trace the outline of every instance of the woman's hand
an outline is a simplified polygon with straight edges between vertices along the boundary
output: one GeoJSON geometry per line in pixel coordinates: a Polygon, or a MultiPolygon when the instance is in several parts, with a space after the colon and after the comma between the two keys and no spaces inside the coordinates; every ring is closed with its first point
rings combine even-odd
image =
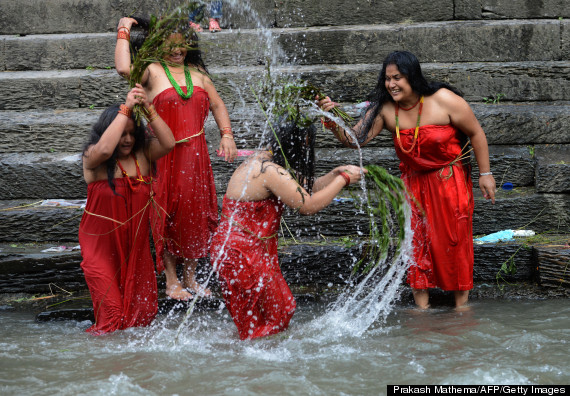
{"type": "Polygon", "coordinates": [[[226,162],[233,162],[237,155],[237,148],[233,137],[223,137],[228,135],[223,135],[220,141],[218,152],[219,156],[224,156],[226,162]]]}
{"type": "Polygon", "coordinates": [[[125,103],[128,108],[133,109],[135,105],[140,104],[144,105],[146,109],[152,105],[148,102],[146,93],[140,84],[136,84],[127,95],[125,103]]]}
{"type": "Polygon", "coordinates": [[[333,102],[330,98],[330,97],[327,96],[323,98],[316,97],[317,105],[324,111],[330,112],[333,108],[338,106],[338,103],[333,102]]]}
{"type": "Polygon", "coordinates": [[[334,172],[340,175],[342,172],[346,174],[350,177],[350,184],[354,184],[359,182],[366,173],[368,173],[368,170],[354,165],[343,165],[335,168],[334,172]]]}
{"type": "Polygon", "coordinates": [[[124,27],[130,30],[131,30],[133,24],[138,24],[138,22],[133,18],[128,17],[124,17],[120,19],[118,23],[117,30],[119,30],[119,28],[124,27]]]}
{"type": "Polygon", "coordinates": [[[494,205],[495,202],[496,184],[494,179],[492,175],[485,175],[479,177],[479,186],[485,199],[490,199],[494,205]]]}

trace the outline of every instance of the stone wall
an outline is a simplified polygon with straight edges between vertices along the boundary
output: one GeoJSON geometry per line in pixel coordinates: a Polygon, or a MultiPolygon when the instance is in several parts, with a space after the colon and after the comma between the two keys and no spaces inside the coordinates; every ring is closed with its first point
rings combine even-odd
{"type": "MultiPolygon", "coordinates": [[[[239,149],[256,149],[264,121],[251,93],[265,73],[266,58],[277,57],[287,63],[273,70],[312,81],[356,115],[353,105],[363,100],[376,83],[383,58],[393,50],[407,49],[418,55],[427,78],[446,81],[462,90],[488,136],[492,168],[498,183],[512,182],[513,191],[500,190],[494,206],[483,200],[475,184],[474,234],[485,234],[505,229],[530,228],[542,234],[570,234],[570,26],[570,3],[565,0],[438,0],[433,2],[353,0],[349,10],[345,0],[258,0],[245,3],[245,13],[229,3],[224,7],[223,33],[201,33],[201,46],[213,80],[230,112],[239,149]]],[[[47,199],[83,199],[86,193],[78,155],[88,131],[104,106],[123,100],[128,85],[114,72],[113,55],[117,20],[124,15],[146,15],[160,9],[164,2],[156,0],[23,0],[0,2],[0,163],[4,170],[0,187],[0,291],[44,290],[55,279],[69,287],[82,287],[78,253],[63,257],[24,250],[16,254],[10,246],[75,244],[82,210],[76,207],[47,207],[37,204],[47,199]]],[[[284,218],[301,245],[282,249],[281,256],[288,281],[298,286],[345,279],[355,256],[351,250],[330,242],[312,251],[310,241],[322,238],[335,239],[367,232],[367,218],[345,201],[334,204],[315,217],[304,217],[288,212],[284,218]],[[305,265],[324,255],[331,257],[325,269],[305,265]]],[[[488,245],[476,247],[476,281],[492,283],[498,269],[521,246],[516,244],[506,249],[488,245]]],[[[318,173],[323,173],[335,166],[359,160],[356,152],[341,147],[329,133],[319,133],[317,140],[318,173]]],[[[385,131],[361,152],[364,163],[378,163],[398,175],[398,163],[389,133],[385,131]]],[[[226,164],[214,155],[220,137],[211,116],[205,127],[220,198],[236,164],[226,164]]],[[[521,269],[514,282],[535,282],[539,256],[551,261],[551,254],[520,253],[516,255],[521,269]]],[[[563,235],[553,249],[566,249],[563,235]]]]}

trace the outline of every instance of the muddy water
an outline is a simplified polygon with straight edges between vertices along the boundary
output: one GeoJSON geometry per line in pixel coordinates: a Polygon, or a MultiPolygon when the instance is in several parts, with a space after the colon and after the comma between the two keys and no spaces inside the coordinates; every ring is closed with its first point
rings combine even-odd
{"type": "Polygon", "coordinates": [[[382,323],[375,323],[360,336],[348,336],[346,332],[323,331],[322,320],[327,320],[325,304],[301,303],[288,331],[282,334],[255,341],[239,341],[235,327],[225,310],[210,312],[195,312],[177,343],[172,343],[183,314],[159,317],[151,328],[120,331],[103,337],[94,337],[83,332],[90,323],[73,321],[36,323],[32,314],[0,311],[0,393],[4,395],[29,394],[88,394],[152,395],[195,394],[225,395],[310,394],[315,395],[344,394],[349,395],[386,394],[386,384],[570,384],[570,303],[566,300],[520,301],[493,301],[474,301],[467,312],[459,312],[448,307],[421,313],[409,307],[396,307],[382,323]]]}

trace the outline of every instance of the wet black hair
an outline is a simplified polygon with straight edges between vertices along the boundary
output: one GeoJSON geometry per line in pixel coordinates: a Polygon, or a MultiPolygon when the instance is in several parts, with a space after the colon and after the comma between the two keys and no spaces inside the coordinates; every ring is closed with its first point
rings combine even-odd
{"type": "MultiPolygon", "coordinates": [[[[90,146],[96,144],[100,139],[103,134],[116,117],[120,108],[120,104],[114,104],[103,111],[99,118],[93,126],[89,136],[83,148],[83,157],[90,146]]],[[[139,150],[145,146],[146,138],[146,129],[141,122],[138,126],[133,114],[131,117],[135,124],[135,130],[134,134],[135,142],[132,151],[133,153],[139,150]]],[[[109,185],[113,192],[118,195],[115,190],[114,177],[115,171],[117,164],[118,152],[118,148],[115,148],[115,150],[109,159],[105,163],[107,170],[107,177],[109,185]]]]}
{"type": "Polygon", "coordinates": [[[293,173],[297,181],[311,194],[314,181],[314,166],[315,162],[314,147],[316,136],[316,128],[312,125],[308,127],[300,127],[294,123],[282,119],[273,125],[273,130],[269,130],[265,135],[262,142],[262,147],[269,147],[273,154],[272,162],[281,166],[293,173]]]}
{"type": "MultiPolygon", "coordinates": [[[[182,25],[178,29],[172,33],[181,33],[191,48],[188,48],[185,58],[185,64],[193,66],[209,75],[209,73],[205,64],[202,58],[202,52],[199,48],[199,38],[196,32],[187,25],[182,25]]],[[[137,22],[137,24],[133,24],[131,34],[132,58],[134,59],[139,49],[141,48],[149,33],[150,19],[141,17],[133,17],[137,22]]]]}
{"type": "Polygon", "coordinates": [[[376,117],[382,109],[383,104],[389,101],[394,102],[392,97],[387,90],[385,84],[386,74],[386,70],[389,65],[396,65],[400,73],[406,77],[413,91],[421,95],[430,95],[442,88],[448,89],[458,95],[463,96],[462,92],[456,88],[446,83],[434,81],[435,82],[427,81],[422,72],[420,63],[416,56],[410,52],[406,51],[394,51],[384,59],[382,68],[379,75],[377,83],[373,91],[368,95],[367,99],[371,104],[364,110],[365,118],[362,127],[358,135],[358,141],[361,143],[365,141],[371,127],[376,117]]]}

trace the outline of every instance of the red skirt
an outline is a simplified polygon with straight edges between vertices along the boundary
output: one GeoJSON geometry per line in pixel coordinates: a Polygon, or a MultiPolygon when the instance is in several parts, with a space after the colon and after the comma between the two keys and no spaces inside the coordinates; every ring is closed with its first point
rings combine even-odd
{"type": "Polygon", "coordinates": [[[250,339],[274,334],[287,329],[296,307],[296,302],[280,270],[277,251],[277,236],[283,205],[275,198],[252,202],[240,202],[224,198],[222,218],[212,242],[211,259],[217,270],[226,305],[238,329],[240,339],[250,339]]]}
{"type": "MultiPolygon", "coordinates": [[[[402,152],[395,136],[394,142],[397,153],[401,161],[400,168],[404,183],[419,204],[412,202],[412,218],[414,261],[408,272],[408,281],[411,287],[421,289],[437,287],[446,290],[469,290],[473,288],[473,265],[474,261],[472,227],[472,220],[474,203],[472,182],[469,167],[456,160],[461,155],[460,132],[450,125],[441,126],[433,125],[421,126],[417,146],[409,154],[402,152]]],[[[412,144],[414,129],[401,131],[401,140],[404,148],[409,148],[412,144]]]]}
{"type": "Polygon", "coordinates": [[[207,92],[199,87],[194,87],[194,94],[187,100],[182,99],[172,87],[158,94],[153,102],[162,119],[169,125],[177,142],[186,138],[187,142],[179,142],[171,152],[157,161],[157,175],[153,186],[157,208],[152,217],[153,236],[156,249],[157,268],[160,273],[164,269],[163,258],[164,249],[181,258],[195,259],[208,256],[209,250],[209,243],[216,228],[218,213],[217,199],[211,163],[203,128],[209,111],[209,100],[207,92]]]}
{"type": "Polygon", "coordinates": [[[136,191],[132,191],[126,178],[114,179],[117,195],[113,193],[106,180],[89,183],[86,207],[79,228],[79,239],[83,259],[81,266],[92,297],[95,320],[95,324],[86,330],[95,334],[101,334],[130,327],[150,325],[157,312],[157,285],[153,260],[151,256],[149,238],[150,189],[149,178],[145,176],[145,183],[130,179],[136,191]]]}

